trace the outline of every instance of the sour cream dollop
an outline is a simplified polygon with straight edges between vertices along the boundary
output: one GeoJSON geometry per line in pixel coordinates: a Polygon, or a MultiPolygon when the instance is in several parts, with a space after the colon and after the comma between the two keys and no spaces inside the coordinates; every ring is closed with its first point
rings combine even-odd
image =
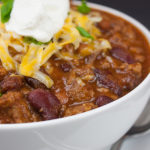
{"type": "Polygon", "coordinates": [[[10,19],[6,24],[6,30],[11,31],[23,36],[27,36],[32,37],[41,42],[46,42],[50,41],[54,34],[58,32],[63,26],[66,18],[68,14],[70,7],[70,5],[69,0],[14,0],[14,3],[10,19]]]}

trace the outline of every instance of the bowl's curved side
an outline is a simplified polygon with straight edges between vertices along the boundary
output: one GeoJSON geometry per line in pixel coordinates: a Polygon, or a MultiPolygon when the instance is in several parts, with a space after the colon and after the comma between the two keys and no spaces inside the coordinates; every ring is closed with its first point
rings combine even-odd
{"type": "MultiPolygon", "coordinates": [[[[97,150],[110,145],[120,138],[134,123],[139,116],[143,110],[148,100],[149,96],[150,78],[149,74],[146,79],[135,89],[131,92],[125,96],[114,102],[101,108],[102,109],[97,109],[81,114],[70,117],[50,121],[35,123],[24,124],[8,125],[0,125],[0,143],[3,150],[13,149],[18,150],[34,150],[32,149],[41,150],[76,150],[97,150]]],[[[91,7],[105,11],[121,17],[127,20],[141,30],[146,37],[150,44],[150,38],[149,31],[140,23],[134,19],[125,14],[110,8],[103,6],[95,4],[89,3],[91,7]]]]}

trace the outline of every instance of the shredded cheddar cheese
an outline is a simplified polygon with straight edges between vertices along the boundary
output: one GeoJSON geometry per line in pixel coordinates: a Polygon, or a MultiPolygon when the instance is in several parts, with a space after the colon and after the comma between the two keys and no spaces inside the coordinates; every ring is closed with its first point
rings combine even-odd
{"type": "Polygon", "coordinates": [[[10,55],[8,49],[8,42],[6,41],[2,41],[4,40],[0,39],[0,58],[2,62],[4,67],[8,70],[16,70],[17,68],[16,69],[16,64],[14,60],[10,55]]]}

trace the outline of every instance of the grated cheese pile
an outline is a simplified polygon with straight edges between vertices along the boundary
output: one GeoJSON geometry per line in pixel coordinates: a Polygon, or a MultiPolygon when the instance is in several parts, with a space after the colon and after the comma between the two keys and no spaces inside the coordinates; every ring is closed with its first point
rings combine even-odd
{"type": "Polygon", "coordinates": [[[68,15],[68,16],[62,29],[57,33],[53,36],[53,38],[49,44],[38,45],[25,43],[22,36],[15,34],[17,33],[7,32],[5,28],[5,25],[1,23],[0,26],[0,57],[3,67],[9,71],[10,70],[15,70],[17,74],[34,78],[40,81],[44,84],[49,88],[54,84],[53,80],[47,75],[40,71],[41,66],[44,66],[51,57],[54,54],[62,59],[68,60],[79,59],[84,57],[87,55],[94,53],[98,51],[107,50],[111,48],[111,46],[109,42],[105,39],[100,38],[101,33],[100,31],[94,24],[102,20],[101,16],[98,14],[91,13],[88,15],[84,15],[72,9],[68,15]],[[84,43],[88,45],[79,52],[81,53],[77,55],[70,53],[72,52],[63,52],[62,49],[65,45],[69,44],[73,44],[76,51],[78,49],[81,43],[84,43]],[[81,36],[79,32],[76,27],[79,26],[83,28],[93,37],[94,37],[94,40],[81,36]],[[13,55],[12,50],[18,54],[13,55]]]}

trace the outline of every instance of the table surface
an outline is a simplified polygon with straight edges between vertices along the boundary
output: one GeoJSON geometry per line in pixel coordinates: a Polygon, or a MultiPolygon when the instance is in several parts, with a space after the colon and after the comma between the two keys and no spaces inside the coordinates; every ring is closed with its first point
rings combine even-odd
{"type": "Polygon", "coordinates": [[[150,29],[150,0],[88,0],[88,1],[97,3],[105,5],[116,9],[126,13],[135,18],[142,23],[148,28],[150,29]]]}

